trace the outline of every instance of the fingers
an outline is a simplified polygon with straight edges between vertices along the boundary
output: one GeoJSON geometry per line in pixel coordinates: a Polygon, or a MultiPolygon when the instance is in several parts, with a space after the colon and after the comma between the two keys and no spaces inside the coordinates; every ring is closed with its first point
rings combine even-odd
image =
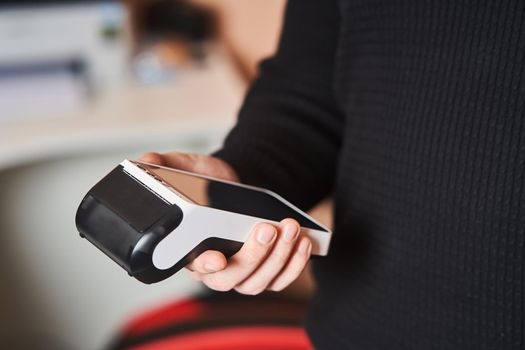
{"type": "Polygon", "coordinates": [[[194,170],[197,160],[197,155],[188,154],[184,153],[174,152],[163,154],[152,152],[148,152],[139,157],[139,160],[147,163],[156,164],[163,166],[167,166],[183,170],[190,171],[194,170]]]}
{"type": "Polygon", "coordinates": [[[276,228],[270,224],[264,223],[257,225],[249,238],[238,253],[233,256],[228,262],[221,253],[214,251],[208,251],[202,254],[187,267],[192,270],[191,275],[194,280],[201,281],[213,290],[226,291],[233,289],[243,294],[255,295],[267,290],[279,291],[285,288],[299,276],[308,262],[312,248],[310,238],[300,236],[300,227],[296,220],[290,219],[284,219],[276,228]]]}
{"type": "Polygon", "coordinates": [[[223,161],[219,159],[207,155],[172,152],[163,155],[164,159],[168,166],[183,170],[197,173],[203,175],[219,178],[231,181],[238,182],[239,178],[233,168],[223,161]]]}
{"type": "Polygon", "coordinates": [[[305,237],[301,237],[296,247],[296,249],[287,264],[280,273],[270,284],[267,288],[268,290],[277,291],[281,291],[297,279],[305,268],[310,258],[312,248],[312,244],[309,238],[305,237]]]}
{"type": "Polygon", "coordinates": [[[174,152],[170,152],[172,153],[167,153],[163,155],[167,166],[178,169],[200,173],[203,173],[195,168],[202,163],[200,158],[207,158],[207,156],[204,156],[193,154],[174,152]]]}
{"type": "Polygon", "coordinates": [[[235,170],[228,164],[222,160],[211,156],[199,154],[192,154],[176,152],[161,154],[153,152],[148,152],[139,157],[139,160],[147,163],[156,164],[191,172],[235,182],[239,182],[239,178],[235,170]]]}
{"type": "Polygon", "coordinates": [[[146,163],[155,164],[163,166],[167,165],[166,164],[164,158],[161,154],[153,152],[149,152],[142,155],[138,158],[138,160],[146,163]]]}
{"type": "MultiPolygon", "coordinates": [[[[258,269],[245,280],[236,286],[235,290],[243,294],[255,295],[260,293],[267,289],[268,285],[280,274],[287,263],[294,248],[299,235],[300,227],[296,220],[290,219],[285,219],[278,225],[279,238],[276,242],[271,252],[258,269]]],[[[288,278],[282,278],[282,280],[287,282],[288,278]]]]}
{"type": "Polygon", "coordinates": [[[277,231],[275,227],[266,223],[261,223],[256,226],[248,239],[237,253],[231,257],[226,268],[218,272],[200,275],[202,282],[212,289],[219,291],[227,291],[232,289],[251,275],[262,263],[270,251],[277,237],[277,231]]]}
{"type": "Polygon", "coordinates": [[[223,254],[217,251],[209,250],[201,254],[189,264],[186,267],[190,270],[199,273],[204,274],[211,273],[219,271],[223,269],[227,266],[227,260],[223,254]]]}

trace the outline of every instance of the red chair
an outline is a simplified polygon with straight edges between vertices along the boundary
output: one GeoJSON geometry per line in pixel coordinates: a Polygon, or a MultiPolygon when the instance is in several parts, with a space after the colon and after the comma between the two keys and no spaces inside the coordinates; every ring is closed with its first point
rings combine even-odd
{"type": "Polygon", "coordinates": [[[169,349],[198,350],[245,350],[249,349],[274,350],[311,350],[312,348],[302,325],[306,304],[302,301],[278,297],[273,294],[265,294],[254,297],[243,296],[233,293],[215,293],[200,298],[178,301],[144,313],[135,317],[126,324],[109,349],[120,350],[165,350],[169,349]]]}

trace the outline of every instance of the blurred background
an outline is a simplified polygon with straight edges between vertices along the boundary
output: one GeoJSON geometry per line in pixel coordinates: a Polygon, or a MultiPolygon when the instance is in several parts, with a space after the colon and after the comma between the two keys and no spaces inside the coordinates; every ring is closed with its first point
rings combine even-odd
{"type": "MultiPolygon", "coordinates": [[[[283,0],[133,0],[123,1],[67,0],[59,1],[0,1],[0,340],[0,349],[104,349],[128,321],[146,310],[202,293],[202,289],[183,272],[157,285],[144,285],[129,277],[123,270],[78,236],[74,224],[74,214],[80,200],[92,185],[124,158],[134,158],[146,151],[181,151],[207,153],[217,149],[234,122],[245,91],[257,73],[257,63],[275,50],[285,4],[283,0]]],[[[307,276],[288,292],[306,296],[312,288],[307,276]]],[[[322,221],[327,222],[326,210],[320,210],[322,221]]]]}

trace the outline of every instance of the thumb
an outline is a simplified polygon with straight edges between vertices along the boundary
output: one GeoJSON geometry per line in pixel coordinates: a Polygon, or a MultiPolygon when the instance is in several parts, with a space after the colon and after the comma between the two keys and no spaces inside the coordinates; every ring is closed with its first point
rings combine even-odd
{"type": "Polygon", "coordinates": [[[165,164],[169,167],[187,171],[195,171],[195,168],[198,161],[198,156],[193,154],[174,152],[163,155],[165,162],[165,164]]]}
{"type": "Polygon", "coordinates": [[[160,165],[187,171],[193,171],[197,160],[195,156],[190,154],[175,152],[164,154],[149,152],[139,157],[139,161],[160,165]]]}
{"type": "Polygon", "coordinates": [[[138,158],[138,161],[146,163],[154,164],[164,166],[166,165],[164,158],[161,154],[154,152],[149,152],[142,155],[138,158]]]}

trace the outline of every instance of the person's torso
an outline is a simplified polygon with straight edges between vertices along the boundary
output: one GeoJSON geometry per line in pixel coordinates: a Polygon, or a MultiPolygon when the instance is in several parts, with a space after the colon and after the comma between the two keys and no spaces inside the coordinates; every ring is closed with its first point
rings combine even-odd
{"type": "Polygon", "coordinates": [[[319,349],[525,349],[525,1],[363,1],[340,1],[342,17],[334,85],[338,101],[345,114],[345,137],[341,152],[335,196],[336,205],[335,230],[329,258],[317,261],[314,267],[319,287],[310,312],[308,324],[310,335],[319,349]]]}

